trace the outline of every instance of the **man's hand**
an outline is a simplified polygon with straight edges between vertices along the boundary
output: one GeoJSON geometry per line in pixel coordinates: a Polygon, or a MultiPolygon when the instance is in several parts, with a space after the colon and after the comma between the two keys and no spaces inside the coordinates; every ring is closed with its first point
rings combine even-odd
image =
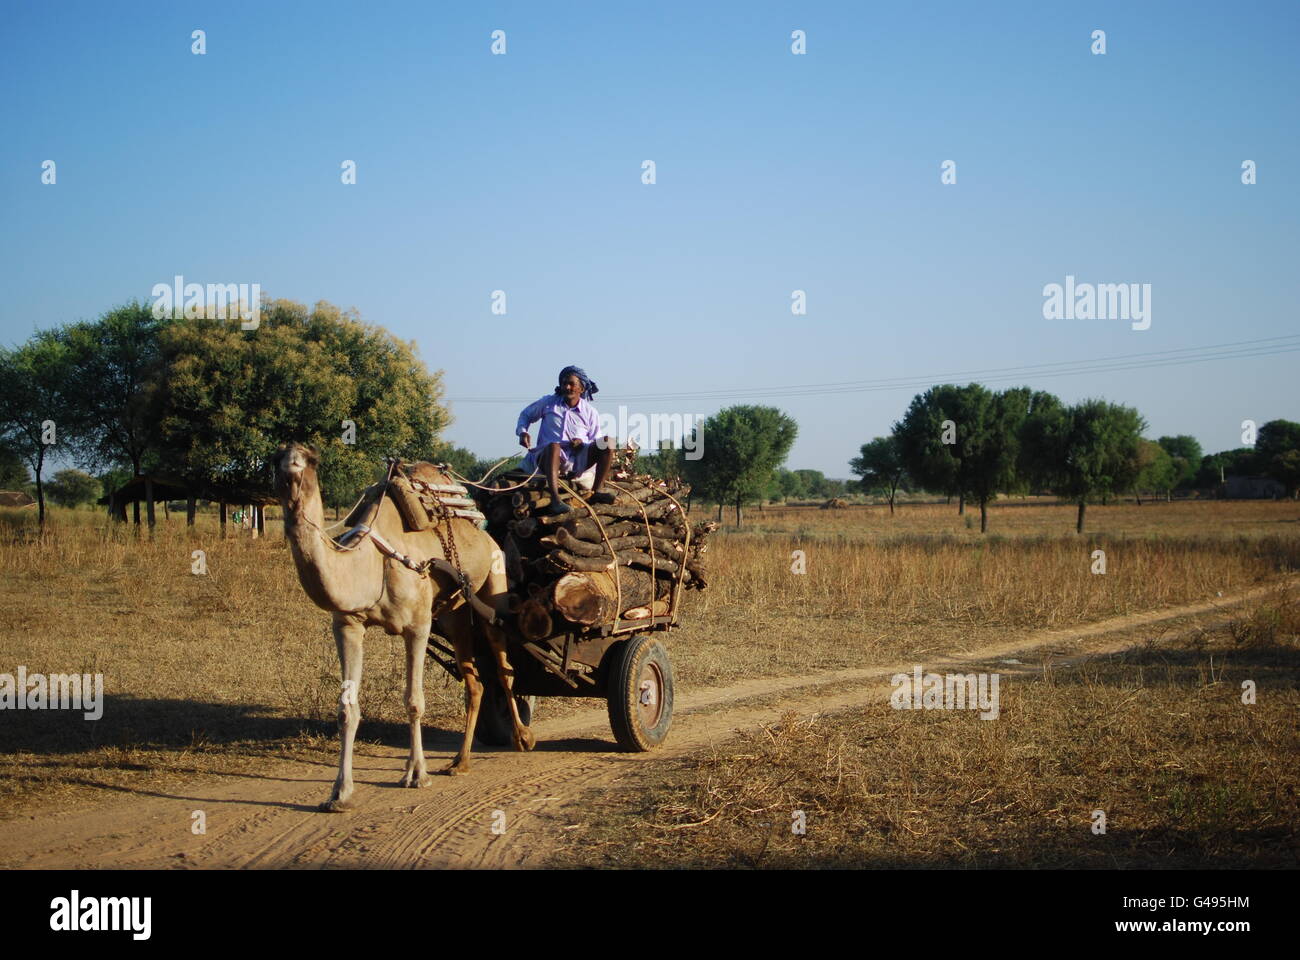
{"type": "Polygon", "coordinates": [[[526,431],[522,431],[519,435],[519,444],[525,448],[531,448],[531,439],[529,433],[526,431]]]}
{"type": "Polygon", "coordinates": [[[575,452],[579,451],[584,445],[582,439],[579,437],[574,437],[570,441],[571,450],[575,452]]]}

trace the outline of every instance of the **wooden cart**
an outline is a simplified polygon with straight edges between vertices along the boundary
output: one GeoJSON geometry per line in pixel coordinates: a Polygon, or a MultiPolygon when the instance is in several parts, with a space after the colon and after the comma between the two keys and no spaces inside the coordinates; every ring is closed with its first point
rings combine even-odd
{"type": "MultiPolygon", "coordinates": [[[[657,635],[677,625],[683,574],[673,574],[667,615],[627,619],[586,627],[555,617],[556,632],[534,641],[523,636],[513,613],[505,624],[509,660],[515,671],[514,688],[521,719],[530,724],[537,697],[597,697],[606,699],[611,728],[619,747],[630,752],[647,751],[662,743],[671,725],[674,699],[673,669],[667,651],[657,635]]],[[[513,724],[486,642],[480,638],[475,658],[485,687],[475,734],[485,745],[506,746],[512,742],[513,724]]],[[[430,638],[429,655],[458,680],[459,674],[450,643],[436,635],[430,638]]],[[[486,528],[505,552],[507,529],[490,522],[486,528]]],[[[475,497],[483,508],[489,494],[476,493],[475,497]]],[[[508,475],[502,482],[518,479],[508,475]]]]}

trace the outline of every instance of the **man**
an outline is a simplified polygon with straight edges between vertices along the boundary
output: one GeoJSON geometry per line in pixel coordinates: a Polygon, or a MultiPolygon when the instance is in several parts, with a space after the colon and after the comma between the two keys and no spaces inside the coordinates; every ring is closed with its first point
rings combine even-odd
{"type": "Polygon", "coordinates": [[[591,399],[599,389],[580,367],[566,366],[560,373],[556,390],[531,404],[519,414],[516,430],[521,446],[530,449],[519,465],[526,471],[540,470],[546,474],[551,499],[548,514],[563,514],[573,509],[561,500],[558,488],[558,478],[582,475],[595,462],[597,470],[589,503],[614,503],[615,495],[602,489],[612,462],[613,444],[609,437],[599,437],[599,418],[591,399]],[[528,427],[541,420],[536,448],[532,448],[528,427]]]}

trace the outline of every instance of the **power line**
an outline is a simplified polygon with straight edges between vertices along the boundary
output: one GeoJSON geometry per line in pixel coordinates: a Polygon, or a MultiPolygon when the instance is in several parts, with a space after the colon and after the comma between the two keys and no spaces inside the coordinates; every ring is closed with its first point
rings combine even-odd
{"type": "MultiPolygon", "coordinates": [[[[614,402],[643,401],[664,399],[701,401],[752,398],[793,398],[925,388],[957,378],[972,378],[988,382],[1002,382],[1029,377],[1045,378],[1105,373],[1128,370],[1149,369],[1231,359],[1271,356],[1300,351],[1300,334],[1082,360],[961,371],[931,375],[771,387],[733,388],[704,391],[627,395],[610,398],[614,402]]],[[[525,403],[529,401],[519,397],[451,397],[449,401],[464,403],[525,403]]]]}

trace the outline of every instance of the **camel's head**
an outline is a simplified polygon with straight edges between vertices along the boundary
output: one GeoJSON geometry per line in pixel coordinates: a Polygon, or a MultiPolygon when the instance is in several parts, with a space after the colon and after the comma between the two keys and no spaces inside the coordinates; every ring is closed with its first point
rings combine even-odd
{"type": "Polygon", "coordinates": [[[318,489],[316,471],[319,461],[319,452],[315,447],[295,441],[280,444],[270,461],[273,470],[275,491],[280,498],[294,504],[318,489]]]}

